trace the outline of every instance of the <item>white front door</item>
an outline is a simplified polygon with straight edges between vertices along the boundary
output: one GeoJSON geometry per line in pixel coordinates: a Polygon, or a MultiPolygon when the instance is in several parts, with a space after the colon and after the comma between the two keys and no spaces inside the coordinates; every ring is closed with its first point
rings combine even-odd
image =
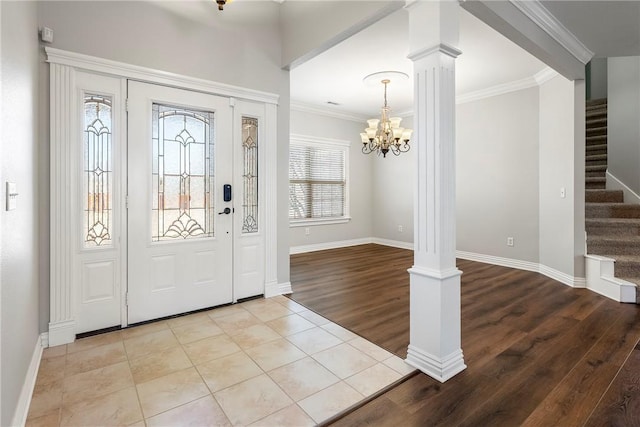
{"type": "Polygon", "coordinates": [[[232,109],[228,98],[161,86],[130,81],[128,88],[128,324],[233,302],[233,209],[230,187],[233,182],[232,109]]]}

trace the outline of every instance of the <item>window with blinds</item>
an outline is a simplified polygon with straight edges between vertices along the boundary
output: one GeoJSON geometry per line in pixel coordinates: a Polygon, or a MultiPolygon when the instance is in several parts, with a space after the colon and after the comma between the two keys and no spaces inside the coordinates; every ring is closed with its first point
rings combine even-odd
{"type": "Polygon", "coordinates": [[[290,198],[289,211],[289,220],[316,220],[342,218],[346,216],[347,205],[346,188],[347,146],[342,146],[308,142],[302,143],[292,140],[290,147],[289,174],[289,194],[290,198]]]}

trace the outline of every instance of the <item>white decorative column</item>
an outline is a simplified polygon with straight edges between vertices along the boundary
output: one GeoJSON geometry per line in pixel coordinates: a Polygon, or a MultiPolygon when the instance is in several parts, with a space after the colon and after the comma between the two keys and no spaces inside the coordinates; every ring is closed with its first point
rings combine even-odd
{"type": "Polygon", "coordinates": [[[406,362],[442,383],[466,368],[461,347],[460,272],[456,267],[455,154],[455,59],[461,52],[455,48],[458,40],[458,1],[435,1],[418,1],[408,5],[411,44],[409,57],[414,63],[414,127],[416,131],[414,146],[417,152],[416,179],[414,190],[414,264],[410,271],[410,341],[406,362]]]}
{"type": "Polygon", "coordinates": [[[73,342],[75,338],[74,297],[73,293],[76,270],[73,262],[75,227],[77,219],[71,200],[75,187],[74,172],[78,167],[75,126],[77,122],[76,114],[75,70],[65,65],[50,63],[51,104],[50,127],[50,255],[50,304],[49,345],[53,346],[73,342]]]}

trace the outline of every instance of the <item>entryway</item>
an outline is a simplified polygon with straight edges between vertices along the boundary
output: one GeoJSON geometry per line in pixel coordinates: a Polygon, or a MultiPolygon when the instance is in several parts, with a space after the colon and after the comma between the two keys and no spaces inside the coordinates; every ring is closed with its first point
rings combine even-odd
{"type": "Polygon", "coordinates": [[[274,258],[267,255],[275,246],[275,200],[266,190],[275,186],[276,97],[263,93],[150,70],[95,58],[75,62],[63,53],[48,49],[51,66],[51,143],[52,255],[50,345],[72,342],[77,334],[128,325],[230,303],[252,296],[278,294],[274,258]],[[56,63],[57,55],[64,56],[64,64],[56,63]]]}

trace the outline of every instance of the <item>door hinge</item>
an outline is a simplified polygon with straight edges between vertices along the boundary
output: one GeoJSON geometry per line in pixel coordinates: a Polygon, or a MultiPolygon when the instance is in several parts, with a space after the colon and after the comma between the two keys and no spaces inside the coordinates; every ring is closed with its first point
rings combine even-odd
{"type": "Polygon", "coordinates": [[[129,199],[128,194],[125,198],[125,208],[128,209],[129,207],[129,199]]]}
{"type": "Polygon", "coordinates": [[[125,101],[125,111],[127,111],[128,113],[129,109],[129,100],[128,97],[125,101]]]}
{"type": "Polygon", "coordinates": [[[128,306],[129,304],[129,296],[128,292],[126,293],[125,294],[125,306],[128,306]]]}

